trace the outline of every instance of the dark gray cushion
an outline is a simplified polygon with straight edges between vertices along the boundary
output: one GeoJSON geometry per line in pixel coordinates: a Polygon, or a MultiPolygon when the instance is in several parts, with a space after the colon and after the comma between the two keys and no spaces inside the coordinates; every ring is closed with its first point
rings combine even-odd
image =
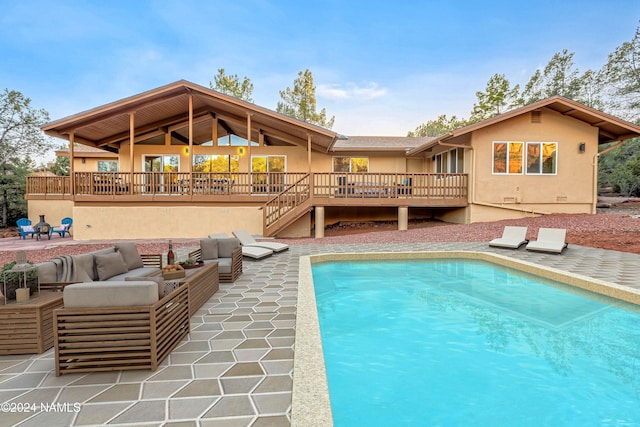
{"type": "Polygon", "coordinates": [[[201,240],[200,239],[201,257],[202,260],[210,260],[218,258],[218,239],[205,239],[201,240]]]}
{"type": "Polygon", "coordinates": [[[144,266],[143,261],[140,255],[134,242],[125,242],[116,244],[116,251],[120,252],[127,266],[127,269],[130,270],[144,266]]]}
{"type": "Polygon", "coordinates": [[[106,280],[118,274],[125,273],[128,271],[126,263],[119,252],[113,252],[111,253],[94,255],[98,277],[99,280],[106,280]]]}
{"type": "Polygon", "coordinates": [[[240,241],[236,238],[225,238],[221,239],[218,239],[218,258],[232,258],[232,253],[236,248],[240,246],[240,241]]]}

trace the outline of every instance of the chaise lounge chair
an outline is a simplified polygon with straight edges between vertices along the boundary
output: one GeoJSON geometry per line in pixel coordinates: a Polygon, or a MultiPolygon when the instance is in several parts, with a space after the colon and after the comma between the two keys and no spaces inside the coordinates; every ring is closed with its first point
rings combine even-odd
{"type": "MultiPolygon", "coordinates": [[[[273,250],[262,247],[254,246],[246,246],[241,243],[242,255],[249,258],[256,259],[260,259],[265,258],[273,254],[273,250]]],[[[208,235],[209,239],[213,239],[228,238],[229,236],[224,233],[217,233],[208,235]]]]}
{"type": "Polygon", "coordinates": [[[277,253],[289,249],[289,245],[281,243],[275,242],[259,242],[254,239],[246,230],[238,230],[231,232],[235,237],[240,240],[242,247],[256,247],[265,248],[277,253]]]}
{"type": "Polygon", "coordinates": [[[527,227],[515,226],[505,226],[503,232],[502,237],[494,239],[489,242],[489,246],[496,247],[515,249],[517,249],[521,246],[529,242],[526,238],[527,231],[527,227]]]}
{"type": "Polygon", "coordinates": [[[566,229],[546,228],[540,228],[538,232],[538,241],[531,241],[527,244],[526,249],[531,251],[546,252],[557,254],[560,254],[568,245],[565,240],[566,238],[566,229]]]}

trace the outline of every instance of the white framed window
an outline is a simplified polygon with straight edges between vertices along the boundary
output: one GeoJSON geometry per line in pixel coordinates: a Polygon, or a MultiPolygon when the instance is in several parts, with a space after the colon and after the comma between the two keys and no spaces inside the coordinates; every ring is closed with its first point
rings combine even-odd
{"type": "Polygon", "coordinates": [[[523,160],[524,142],[520,141],[494,141],[493,143],[492,174],[523,174],[523,160]]]}
{"type": "Polygon", "coordinates": [[[118,170],[118,161],[114,160],[100,160],[97,162],[97,166],[98,172],[117,172],[118,170]]]}
{"type": "Polygon", "coordinates": [[[333,172],[351,172],[355,173],[360,172],[369,172],[369,159],[366,157],[357,157],[337,156],[332,157],[332,168],[333,172]]]}
{"type": "Polygon", "coordinates": [[[450,150],[434,156],[435,168],[436,173],[464,173],[464,149],[460,148],[454,148],[450,150]]]}
{"type": "Polygon", "coordinates": [[[526,169],[526,174],[531,175],[553,175],[557,174],[557,142],[527,142],[526,145],[527,150],[526,169]]]}
{"type": "Polygon", "coordinates": [[[198,154],[193,156],[193,172],[239,172],[239,155],[218,155],[198,154]]]}

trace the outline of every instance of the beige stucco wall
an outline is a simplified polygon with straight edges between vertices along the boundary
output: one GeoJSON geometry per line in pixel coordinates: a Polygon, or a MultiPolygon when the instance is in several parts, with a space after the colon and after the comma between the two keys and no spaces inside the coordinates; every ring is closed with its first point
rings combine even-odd
{"type": "Polygon", "coordinates": [[[541,114],[541,123],[531,123],[530,114],[525,114],[486,128],[473,132],[472,139],[474,162],[471,178],[473,182],[471,202],[498,204],[515,201],[526,209],[532,208],[550,212],[590,212],[590,205],[595,202],[594,184],[595,180],[593,161],[598,149],[597,143],[598,129],[585,123],[546,109],[541,114]],[[493,175],[492,170],[492,146],[495,141],[557,142],[557,175],[493,175]],[[578,147],[580,142],[586,142],[586,152],[580,153],[578,147]]]}
{"type": "Polygon", "coordinates": [[[119,239],[182,238],[201,238],[213,233],[225,232],[229,234],[235,229],[245,229],[252,234],[262,234],[262,225],[263,221],[262,212],[258,207],[217,207],[195,206],[152,206],[116,207],[102,206],[98,207],[90,206],[76,206],[73,213],[74,225],[74,239],[79,240],[108,239],[119,239]]]}
{"type": "MultiPolygon", "coordinates": [[[[46,222],[52,225],[60,225],[60,221],[65,217],[69,217],[73,218],[73,202],[69,200],[28,200],[28,217],[35,225],[39,220],[39,215],[44,214],[46,222]]],[[[75,231],[73,228],[72,233],[75,231]]]]}

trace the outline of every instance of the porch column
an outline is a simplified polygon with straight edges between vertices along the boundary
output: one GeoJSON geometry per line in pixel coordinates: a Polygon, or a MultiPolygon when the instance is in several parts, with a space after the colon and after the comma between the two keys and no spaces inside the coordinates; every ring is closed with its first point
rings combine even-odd
{"type": "Polygon", "coordinates": [[[218,145],[218,120],[217,116],[214,115],[213,119],[212,120],[212,146],[217,147],[218,145]]]}
{"type": "Polygon", "coordinates": [[[135,112],[130,112],[129,116],[130,124],[129,122],[130,130],[130,145],[129,150],[130,172],[130,177],[129,192],[131,196],[133,194],[134,180],[134,154],[135,132],[135,112]]]}
{"type": "Polygon", "coordinates": [[[323,206],[315,206],[315,238],[324,238],[324,233],[325,211],[323,206]]]}
{"type": "Polygon", "coordinates": [[[398,210],[398,230],[401,231],[407,231],[408,229],[408,207],[399,207],[398,210]]]}
{"type": "Polygon", "coordinates": [[[70,191],[72,196],[76,195],[75,194],[74,163],[74,144],[75,132],[71,131],[69,134],[69,149],[70,163],[69,167],[70,179],[70,191]]]}
{"type": "Polygon", "coordinates": [[[311,171],[311,136],[309,133],[307,136],[307,142],[308,160],[308,172],[310,175],[311,171]]]}
{"type": "MultiPolygon", "coordinates": [[[[192,171],[192,165],[193,163],[192,159],[193,153],[193,95],[189,94],[189,126],[188,130],[189,136],[188,134],[189,145],[188,166],[187,170],[190,174],[192,171]]],[[[192,180],[189,181],[192,182],[192,180]]]]}
{"type": "Polygon", "coordinates": [[[251,166],[252,168],[251,161],[251,146],[252,148],[251,139],[251,114],[247,112],[247,140],[248,144],[247,149],[247,157],[248,169],[249,177],[252,171],[251,166]]]}

